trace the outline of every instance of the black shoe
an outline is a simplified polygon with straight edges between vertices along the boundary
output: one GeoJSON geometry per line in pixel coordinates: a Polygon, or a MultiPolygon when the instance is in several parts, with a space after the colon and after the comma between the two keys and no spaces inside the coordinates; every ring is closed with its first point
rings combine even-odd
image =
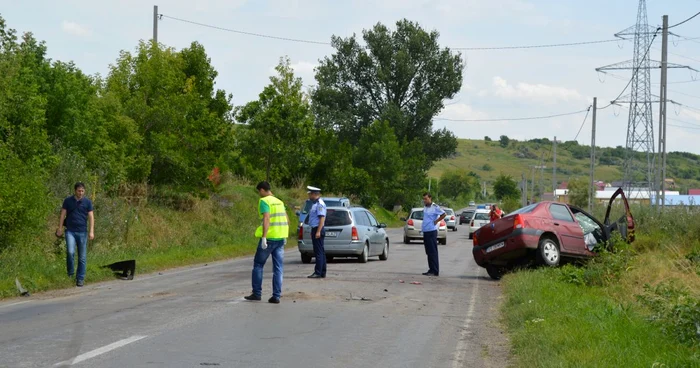
{"type": "Polygon", "coordinates": [[[78,287],[82,287],[84,286],[84,282],[83,280],[79,280],[76,282],[76,286],[78,287]]]}
{"type": "Polygon", "coordinates": [[[280,299],[276,297],[271,297],[268,301],[269,303],[278,304],[280,303],[280,299]]]}
{"type": "Polygon", "coordinates": [[[245,300],[254,301],[259,301],[261,300],[261,296],[253,294],[244,297],[245,300]]]}
{"type": "Polygon", "coordinates": [[[326,277],[313,273],[315,274],[313,274],[307,277],[310,278],[314,279],[317,278],[324,278],[326,277]]]}
{"type": "Polygon", "coordinates": [[[438,275],[433,273],[429,271],[430,272],[426,272],[421,275],[428,276],[438,276],[438,275]]]}

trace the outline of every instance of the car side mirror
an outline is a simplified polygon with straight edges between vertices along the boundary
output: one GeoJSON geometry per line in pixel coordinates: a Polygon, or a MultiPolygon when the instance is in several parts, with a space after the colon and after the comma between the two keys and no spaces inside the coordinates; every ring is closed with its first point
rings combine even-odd
{"type": "Polygon", "coordinates": [[[296,211],[295,213],[297,217],[300,217],[300,211],[296,211]]]}
{"type": "Polygon", "coordinates": [[[380,223],[379,226],[379,228],[386,228],[387,226],[386,224],[382,223],[380,223]]]}

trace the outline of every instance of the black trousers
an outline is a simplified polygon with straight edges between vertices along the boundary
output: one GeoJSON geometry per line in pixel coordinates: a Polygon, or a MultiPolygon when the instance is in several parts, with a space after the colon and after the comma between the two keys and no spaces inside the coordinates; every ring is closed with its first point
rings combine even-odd
{"type": "Polygon", "coordinates": [[[315,258],[315,265],[314,274],[326,277],[326,264],[327,266],[325,251],[324,247],[325,233],[325,229],[322,229],[321,233],[321,237],[317,239],[316,236],[318,229],[316,226],[311,229],[311,235],[313,247],[315,258]]]}
{"type": "Polygon", "coordinates": [[[424,245],[428,261],[429,271],[430,272],[436,275],[439,275],[439,268],[438,247],[438,243],[437,239],[438,231],[437,230],[433,231],[425,232],[423,234],[424,245]]]}

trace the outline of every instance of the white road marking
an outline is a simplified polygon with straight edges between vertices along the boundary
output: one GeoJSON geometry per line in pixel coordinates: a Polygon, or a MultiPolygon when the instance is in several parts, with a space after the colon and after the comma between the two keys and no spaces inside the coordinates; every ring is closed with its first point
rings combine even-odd
{"type": "Polygon", "coordinates": [[[146,338],[148,336],[132,336],[132,337],[118,341],[114,343],[105,346],[80,355],[70,360],[58,363],[54,365],[54,367],[67,366],[79,363],[119,348],[142,339],[146,338]]]}
{"type": "Polygon", "coordinates": [[[31,302],[31,300],[27,300],[29,301],[24,301],[8,304],[4,305],[0,305],[0,308],[11,307],[9,306],[14,306],[31,302]]]}
{"type": "Polygon", "coordinates": [[[242,297],[239,299],[237,299],[228,303],[228,304],[232,305],[234,304],[238,304],[242,302],[247,301],[242,297]]]}
{"type": "MultiPolygon", "coordinates": [[[[479,279],[475,278],[473,283],[471,296],[467,313],[457,344],[456,350],[453,357],[452,364],[452,368],[458,368],[463,366],[467,349],[467,336],[469,332],[469,328],[473,319],[477,298],[476,297],[478,289],[477,286],[479,279]]],[[[481,273],[480,267],[476,275],[478,277],[481,273]]]]}

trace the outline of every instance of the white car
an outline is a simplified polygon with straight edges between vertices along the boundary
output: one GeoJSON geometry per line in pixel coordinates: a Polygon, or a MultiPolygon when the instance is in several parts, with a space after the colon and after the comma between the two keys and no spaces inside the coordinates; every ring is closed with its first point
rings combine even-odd
{"type": "Polygon", "coordinates": [[[473,239],[473,233],[483,226],[490,222],[490,210],[486,209],[477,209],[474,214],[470,223],[469,230],[469,239],[473,239]]]}
{"type": "MultiPolygon", "coordinates": [[[[423,219],[424,209],[422,208],[413,208],[408,218],[402,218],[402,221],[406,221],[404,228],[404,244],[408,244],[413,240],[423,240],[423,235],[421,228],[423,219]]],[[[445,219],[439,222],[438,235],[438,243],[442,245],[447,245],[447,225],[445,219]]]]}
{"type": "Polygon", "coordinates": [[[443,208],[446,214],[446,216],[444,220],[446,223],[447,228],[450,230],[457,231],[457,222],[458,220],[455,213],[453,209],[449,208],[443,208]]]}

